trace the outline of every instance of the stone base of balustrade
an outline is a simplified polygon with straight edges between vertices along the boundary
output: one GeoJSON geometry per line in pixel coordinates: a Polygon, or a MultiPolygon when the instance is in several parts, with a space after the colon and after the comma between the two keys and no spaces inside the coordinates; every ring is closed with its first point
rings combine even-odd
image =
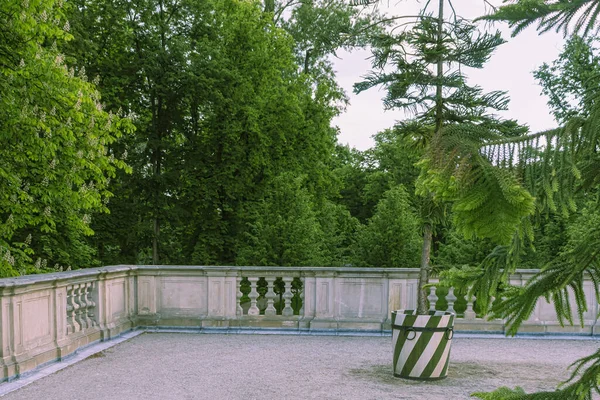
{"type": "Polygon", "coordinates": [[[0,382],[3,382],[7,380],[11,380],[11,377],[14,377],[18,375],[18,366],[11,357],[5,357],[0,360],[0,365],[2,373],[2,377],[0,377],[0,382]]]}
{"type": "Polygon", "coordinates": [[[49,363],[61,360],[75,353],[80,349],[93,343],[101,340],[102,336],[101,328],[94,327],[68,335],[58,342],[48,342],[44,344],[33,346],[17,355],[0,360],[0,364],[3,373],[0,381],[10,381],[22,376],[26,373],[49,363]]]}
{"type": "Polygon", "coordinates": [[[482,333],[504,333],[504,324],[502,320],[495,320],[489,321],[481,318],[469,319],[456,318],[454,325],[454,331],[457,332],[482,333]]]}
{"type": "MultiPolygon", "coordinates": [[[[374,331],[381,332],[385,331],[386,323],[379,320],[360,318],[333,319],[329,318],[313,318],[297,316],[244,316],[232,319],[204,317],[199,318],[187,317],[161,317],[157,315],[146,315],[137,317],[137,326],[148,327],[192,328],[201,329],[267,329],[313,331],[374,331]]],[[[392,329],[388,325],[388,330],[392,329]]]]}
{"type": "Polygon", "coordinates": [[[153,315],[141,315],[137,317],[136,322],[137,322],[136,326],[155,327],[170,327],[193,328],[199,328],[206,321],[204,317],[188,316],[162,316],[158,313],[153,315]]]}
{"type": "Polygon", "coordinates": [[[79,349],[92,343],[99,341],[103,339],[104,333],[100,327],[96,326],[85,330],[68,335],[58,343],[58,353],[56,358],[60,360],[74,353],[79,349]]]}
{"type": "Polygon", "coordinates": [[[310,330],[321,331],[375,331],[380,332],[384,331],[384,323],[380,320],[371,320],[364,318],[359,318],[355,319],[351,318],[341,319],[320,319],[316,318],[310,321],[310,330]]]}
{"type": "Polygon", "coordinates": [[[259,328],[271,329],[275,328],[280,329],[286,329],[297,330],[301,328],[300,323],[303,317],[295,316],[290,316],[286,317],[278,316],[243,316],[245,317],[230,321],[230,326],[238,328],[254,328],[261,329],[259,328]]]}
{"type": "Polygon", "coordinates": [[[13,357],[11,367],[3,379],[9,381],[23,375],[26,372],[59,359],[60,350],[52,342],[43,346],[37,347],[31,350],[24,352],[13,357]]]}
{"type": "Polygon", "coordinates": [[[593,328],[593,324],[586,321],[584,328],[579,324],[561,326],[558,322],[554,323],[532,321],[534,322],[524,322],[519,329],[519,333],[527,334],[554,335],[572,335],[585,336],[594,334],[593,328]]]}
{"type": "Polygon", "coordinates": [[[192,317],[172,316],[162,317],[159,315],[146,315],[137,317],[137,325],[147,327],[193,328],[202,329],[206,328],[223,329],[237,329],[244,328],[267,329],[287,329],[296,330],[309,328],[309,320],[299,316],[291,316],[287,317],[277,316],[244,316],[233,319],[229,318],[215,317],[192,317]]]}

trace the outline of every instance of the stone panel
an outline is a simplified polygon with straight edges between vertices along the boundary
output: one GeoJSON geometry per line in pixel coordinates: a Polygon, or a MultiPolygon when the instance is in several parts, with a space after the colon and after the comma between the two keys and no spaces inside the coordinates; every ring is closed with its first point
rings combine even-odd
{"type": "Polygon", "coordinates": [[[156,313],[156,294],[155,277],[143,276],[138,278],[138,315],[145,315],[152,314],[156,313]]]}
{"type": "Polygon", "coordinates": [[[333,279],[327,279],[317,278],[316,287],[316,316],[330,316],[333,310],[330,308],[332,285],[333,279]]]}
{"type": "Polygon", "coordinates": [[[48,342],[52,340],[51,333],[52,313],[51,306],[50,293],[47,292],[35,293],[39,296],[24,299],[22,307],[22,320],[23,338],[25,347],[29,348],[33,345],[37,345],[48,342]]]}
{"type": "Polygon", "coordinates": [[[202,277],[163,277],[160,287],[159,294],[160,313],[175,314],[192,314],[196,315],[201,314],[206,315],[208,308],[206,297],[206,278],[202,277]]]}
{"type": "Polygon", "coordinates": [[[123,279],[113,281],[109,281],[107,285],[109,289],[108,291],[109,297],[108,299],[109,303],[109,316],[113,319],[117,319],[125,316],[126,312],[126,306],[125,301],[126,297],[125,292],[125,280],[123,279]]]}
{"type": "Polygon", "coordinates": [[[397,280],[389,281],[389,288],[388,307],[390,315],[392,311],[402,309],[402,305],[403,285],[402,281],[397,280]]]}
{"type": "Polygon", "coordinates": [[[417,305],[418,282],[418,280],[408,280],[406,285],[407,289],[406,291],[405,306],[406,309],[416,309],[417,305]]]}
{"type": "Polygon", "coordinates": [[[344,278],[339,284],[339,295],[337,299],[338,315],[343,318],[356,318],[371,317],[386,318],[385,314],[384,299],[383,300],[384,289],[382,280],[376,279],[344,278]]]}

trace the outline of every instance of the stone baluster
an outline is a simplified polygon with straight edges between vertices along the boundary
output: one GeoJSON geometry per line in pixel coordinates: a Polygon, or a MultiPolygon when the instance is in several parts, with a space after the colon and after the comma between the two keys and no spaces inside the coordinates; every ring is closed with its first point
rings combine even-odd
{"type": "Polygon", "coordinates": [[[474,302],[477,298],[473,295],[470,295],[467,291],[466,297],[467,303],[466,310],[464,314],[464,318],[469,320],[473,320],[476,318],[476,314],[473,307],[474,307],[474,302]]]}
{"type": "Polygon", "coordinates": [[[98,325],[98,321],[96,319],[96,313],[94,310],[96,307],[96,303],[94,302],[94,298],[93,294],[95,289],[96,289],[96,283],[94,282],[90,282],[89,285],[89,289],[87,293],[88,313],[92,326],[94,326],[98,325]]]}
{"type": "Polygon", "coordinates": [[[67,334],[71,334],[80,331],[81,327],[79,323],[77,318],[79,306],[76,301],[76,291],[77,285],[72,285],[67,287],[67,334]]]}
{"type": "Polygon", "coordinates": [[[283,295],[285,306],[282,311],[282,315],[285,316],[292,316],[293,314],[293,310],[291,306],[291,301],[293,297],[293,294],[291,290],[293,278],[291,277],[284,277],[281,279],[283,279],[285,286],[285,292],[283,295]]]}
{"type": "Polygon", "coordinates": [[[261,313],[257,305],[257,299],[259,295],[257,291],[257,283],[259,279],[258,277],[249,277],[248,279],[250,283],[251,287],[251,291],[249,294],[250,301],[251,303],[250,307],[248,311],[248,315],[257,316],[261,313]]]}
{"type": "Polygon", "coordinates": [[[437,287],[435,286],[431,286],[430,289],[430,293],[427,297],[428,300],[430,305],[429,307],[429,311],[431,312],[435,312],[436,310],[436,305],[438,298],[436,294],[437,287]]]}
{"type": "Polygon", "coordinates": [[[66,309],[66,313],[67,317],[66,320],[67,324],[66,329],[66,334],[68,335],[74,332],[74,317],[73,313],[74,309],[72,304],[71,303],[72,290],[72,286],[68,286],[67,288],[66,309]]]}
{"type": "Polygon", "coordinates": [[[456,314],[456,312],[454,309],[454,305],[457,298],[454,294],[454,287],[450,287],[446,296],[447,304],[448,304],[446,312],[450,312],[456,314]]]}
{"type": "Polygon", "coordinates": [[[300,277],[301,284],[301,288],[299,294],[301,302],[301,306],[299,312],[300,317],[304,316],[305,293],[305,279],[301,278],[300,277]]]}
{"type": "Polygon", "coordinates": [[[85,284],[84,291],[84,302],[86,306],[85,311],[85,317],[86,323],[89,328],[95,326],[94,314],[94,310],[95,304],[92,299],[92,291],[94,287],[94,282],[89,282],[85,284]]]}
{"type": "Polygon", "coordinates": [[[274,300],[276,296],[274,289],[274,285],[275,277],[268,276],[264,278],[267,282],[268,290],[265,296],[267,300],[267,306],[265,310],[265,315],[272,316],[276,315],[276,309],[274,306],[274,300]]]}
{"type": "Polygon", "coordinates": [[[239,317],[243,315],[243,309],[241,305],[241,299],[243,295],[241,288],[242,277],[237,277],[236,280],[236,286],[237,290],[236,295],[236,315],[239,317]]]}
{"type": "Polygon", "coordinates": [[[87,327],[86,314],[86,310],[87,306],[85,302],[85,284],[77,284],[76,287],[76,295],[73,297],[78,305],[78,311],[76,315],[76,318],[79,323],[81,327],[81,330],[85,330],[88,326],[87,327]]]}

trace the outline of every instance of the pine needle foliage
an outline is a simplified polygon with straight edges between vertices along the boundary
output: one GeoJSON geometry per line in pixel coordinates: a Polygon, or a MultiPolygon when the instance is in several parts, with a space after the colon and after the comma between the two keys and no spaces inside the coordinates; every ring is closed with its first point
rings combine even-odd
{"type": "Polygon", "coordinates": [[[489,238],[496,242],[506,244],[510,242],[516,227],[520,224],[522,219],[534,212],[534,199],[523,187],[515,173],[480,150],[483,142],[502,138],[500,133],[483,126],[472,124],[458,124],[448,126],[432,138],[428,157],[422,161],[421,189],[432,191],[441,200],[451,201],[454,221],[457,230],[469,237],[489,238]]]}
{"type": "Polygon", "coordinates": [[[499,91],[484,94],[480,87],[467,85],[465,76],[460,69],[461,65],[480,69],[496,47],[504,43],[499,32],[491,34],[477,32],[475,26],[465,20],[445,21],[440,42],[436,29],[437,19],[430,14],[422,14],[413,28],[399,33],[388,33],[379,35],[373,38],[373,48],[372,65],[374,70],[367,75],[362,82],[355,84],[355,92],[359,93],[373,87],[384,87],[387,91],[383,101],[386,109],[403,109],[416,116],[417,120],[423,122],[435,119],[437,101],[435,89],[440,84],[444,89],[444,94],[441,100],[443,111],[441,117],[444,123],[483,122],[494,118],[486,113],[489,109],[502,110],[506,109],[508,102],[505,92],[499,91]],[[452,68],[445,71],[440,77],[432,68],[440,58],[452,68]],[[383,67],[393,66],[394,70],[390,72],[383,67]]]}
{"type": "MultiPolygon", "coordinates": [[[[480,307],[492,310],[492,316],[506,319],[508,334],[515,335],[521,324],[531,316],[540,297],[554,304],[560,324],[574,324],[577,318],[582,324],[588,309],[583,281],[590,278],[596,299],[600,301],[600,217],[598,213],[598,202],[592,199],[597,193],[600,180],[600,107],[596,100],[599,94],[596,88],[599,77],[584,68],[587,75],[580,98],[576,99],[583,107],[575,112],[568,110],[558,116],[564,126],[558,129],[518,137],[492,141],[480,151],[494,164],[503,166],[516,172],[525,188],[536,198],[536,216],[559,213],[564,216],[575,212],[575,194],[583,193],[589,202],[571,227],[568,240],[559,256],[546,265],[522,287],[507,285],[509,275],[518,265],[520,252],[526,238],[523,227],[525,223],[530,224],[531,220],[525,217],[510,246],[498,246],[480,266],[448,271],[446,275],[454,282],[459,282],[466,286],[473,284],[472,290],[480,307]]],[[[557,1],[522,0],[502,7],[497,12],[482,19],[493,21],[507,21],[513,28],[513,36],[535,23],[540,33],[554,29],[566,35],[570,32],[586,36],[597,32],[600,3],[596,0],[557,1]]],[[[557,391],[527,394],[520,388],[502,388],[490,393],[474,393],[480,399],[592,399],[593,394],[600,394],[600,350],[573,363],[570,379],[561,385],[557,391]]],[[[575,53],[564,57],[572,64],[574,56],[582,57],[581,49],[575,42],[575,53]]],[[[554,82],[551,89],[571,90],[563,81],[554,82]]],[[[559,97],[550,105],[557,106],[566,100],[559,97]]],[[[570,83],[584,76],[571,76],[570,83]]]]}
{"type": "Polygon", "coordinates": [[[567,399],[572,400],[593,400],[594,393],[600,393],[600,385],[597,377],[600,376],[600,349],[591,355],[576,361],[570,366],[571,372],[570,378],[555,391],[539,392],[527,394],[520,386],[513,389],[503,387],[499,388],[492,392],[477,392],[472,394],[472,396],[483,400],[563,400],[567,399]]]}
{"type": "Polygon", "coordinates": [[[600,98],[600,50],[596,47],[599,37],[591,37],[583,38],[576,35],[567,40],[558,58],[551,63],[545,63],[534,72],[534,77],[542,88],[542,93],[548,97],[548,104],[554,117],[560,124],[564,124],[574,117],[589,117],[589,112],[594,109],[600,98]]]}
{"type": "MultiPolygon", "coordinates": [[[[468,85],[462,67],[481,68],[496,48],[504,42],[499,32],[480,32],[471,22],[455,16],[449,20],[443,19],[444,2],[438,1],[438,12],[435,16],[424,9],[413,22],[397,26],[389,32],[375,36],[373,42],[372,70],[354,89],[358,93],[376,86],[387,90],[383,101],[386,109],[400,109],[412,115],[412,119],[399,123],[397,129],[422,152],[423,156],[418,164],[421,170],[415,189],[422,199],[423,238],[424,242],[421,262],[420,287],[427,281],[431,235],[444,220],[444,210],[451,203],[455,218],[454,223],[466,236],[488,238],[501,243],[509,243],[517,226],[521,224],[521,220],[534,212],[534,198],[521,186],[519,174],[505,163],[499,163],[482,150],[506,139],[523,135],[527,130],[513,121],[503,121],[493,114],[496,110],[505,110],[508,103],[507,93],[500,91],[484,93],[480,87],[468,85]]],[[[425,295],[420,291],[419,310],[423,310],[425,295]]]]}
{"type": "Polygon", "coordinates": [[[481,18],[482,20],[508,22],[513,31],[511,36],[515,36],[528,27],[537,24],[538,32],[543,33],[553,30],[557,32],[562,32],[565,36],[570,33],[583,35],[594,34],[598,32],[598,19],[600,12],[600,3],[596,0],[577,0],[565,1],[543,0],[517,0],[516,2],[502,6],[492,14],[481,18]]]}
{"type": "MultiPolygon", "coordinates": [[[[511,235],[510,240],[490,253],[478,268],[452,269],[444,273],[444,278],[459,286],[471,286],[472,293],[476,296],[479,306],[488,309],[492,302],[492,298],[502,296],[505,300],[495,302],[495,317],[506,318],[508,326],[507,333],[515,335],[520,325],[532,314],[538,298],[543,297],[554,302],[560,323],[573,323],[572,306],[576,306],[579,318],[587,310],[583,288],[584,276],[591,276],[595,283],[600,281],[597,249],[600,249],[600,228],[591,227],[583,234],[579,233],[572,235],[576,245],[546,266],[523,287],[512,287],[505,284],[509,276],[519,265],[519,258],[524,247],[533,240],[533,226],[535,219],[555,213],[567,216],[576,212],[575,195],[581,188],[581,183],[597,178],[599,170],[595,168],[598,158],[600,118],[599,109],[587,119],[574,118],[561,128],[529,135],[492,140],[480,148],[480,156],[499,169],[504,178],[501,182],[507,193],[529,197],[518,189],[535,197],[535,203],[529,203],[535,210],[532,218],[522,215],[516,229],[511,232],[507,230],[502,234],[511,235]],[[575,240],[578,236],[586,239],[580,243],[575,240]],[[584,167],[587,176],[581,175],[584,167]]],[[[476,195],[477,188],[468,190],[466,200],[473,206],[487,198],[482,194],[476,195]]],[[[458,167],[447,172],[457,174],[463,166],[457,163],[458,167]]],[[[519,218],[516,214],[507,214],[507,218],[519,218]]]]}
{"type": "MultiPolygon", "coordinates": [[[[477,267],[454,269],[444,272],[444,278],[463,286],[471,286],[471,293],[476,296],[479,308],[491,311],[491,318],[505,318],[508,335],[515,335],[520,327],[532,314],[539,299],[543,298],[554,305],[557,316],[561,325],[583,323],[587,311],[585,280],[591,280],[595,297],[600,301],[600,218],[597,201],[592,196],[597,189],[600,170],[598,151],[600,147],[600,107],[594,107],[587,118],[573,117],[562,128],[524,136],[496,140],[481,148],[481,152],[493,165],[503,165],[503,170],[514,171],[525,189],[536,197],[536,217],[556,213],[571,215],[576,211],[575,197],[579,192],[587,193],[588,203],[571,226],[567,243],[558,257],[545,266],[522,287],[509,285],[509,276],[518,266],[523,247],[531,238],[533,218],[523,218],[509,245],[499,246],[477,267]]],[[[592,393],[600,393],[598,386],[600,371],[600,354],[596,353],[575,362],[572,377],[556,392],[525,394],[521,391],[503,388],[491,393],[478,395],[483,399],[592,399],[592,393]]]]}

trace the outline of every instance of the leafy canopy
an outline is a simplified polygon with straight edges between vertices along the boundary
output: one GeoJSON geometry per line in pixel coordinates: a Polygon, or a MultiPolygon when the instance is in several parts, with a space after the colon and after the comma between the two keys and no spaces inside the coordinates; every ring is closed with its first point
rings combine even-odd
{"type": "Polygon", "coordinates": [[[67,266],[72,264],[90,262],[92,250],[84,243],[83,236],[93,234],[90,224],[94,214],[107,211],[106,203],[112,194],[108,189],[109,179],[115,175],[117,169],[126,169],[125,163],[109,150],[109,145],[124,132],[132,130],[129,122],[105,111],[95,85],[87,81],[85,70],[80,69],[77,73],[66,65],[64,55],[59,52],[58,44],[71,39],[69,23],[65,17],[62,1],[47,0],[9,1],[0,2],[0,97],[0,227],[0,265],[4,276],[55,265],[67,266]]]}

